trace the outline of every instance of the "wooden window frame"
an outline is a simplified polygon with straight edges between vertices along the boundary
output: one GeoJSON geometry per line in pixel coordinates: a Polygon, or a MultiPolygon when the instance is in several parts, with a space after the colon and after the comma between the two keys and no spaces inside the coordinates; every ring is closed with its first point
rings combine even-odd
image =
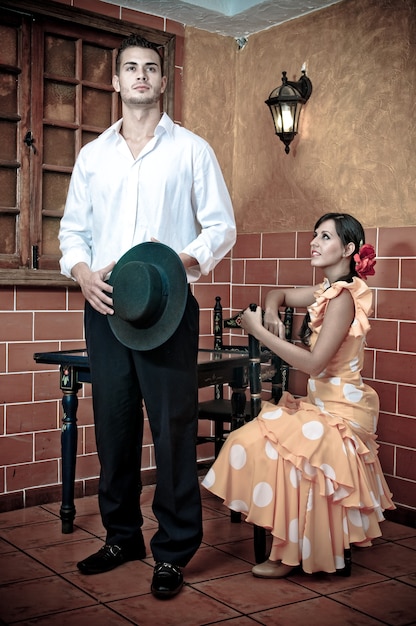
{"type": "MultiPolygon", "coordinates": [[[[66,22],[82,27],[83,26],[119,36],[127,36],[134,31],[163,48],[164,62],[164,72],[169,78],[167,88],[163,96],[163,109],[174,120],[175,82],[175,53],[176,35],[142,26],[138,24],[105,16],[82,9],[72,8],[46,0],[38,5],[29,0],[0,0],[0,7],[34,19],[38,16],[54,20],[58,23],[64,24],[66,22]]],[[[27,267],[19,268],[0,268],[0,285],[55,286],[77,287],[76,283],[61,274],[56,270],[32,269],[27,267]]],[[[20,242],[19,248],[25,255],[30,249],[30,231],[28,223],[26,230],[26,241],[20,242]]],[[[29,160],[27,155],[22,155],[21,164],[22,170],[29,167],[29,160]]],[[[27,211],[20,214],[27,223],[31,218],[27,211]]],[[[22,128],[26,128],[28,124],[23,120],[22,128]]],[[[30,190],[34,183],[30,181],[30,190]]],[[[20,205],[23,199],[19,198],[20,205]]]]}

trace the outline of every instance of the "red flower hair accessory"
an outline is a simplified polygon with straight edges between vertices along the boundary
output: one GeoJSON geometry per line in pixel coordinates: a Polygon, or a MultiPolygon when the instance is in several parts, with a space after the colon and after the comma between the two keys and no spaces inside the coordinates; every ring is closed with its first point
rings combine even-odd
{"type": "Polygon", "coordinates": [[[376,256],[374,248],[371,244],[365,244],[360,247],[359,251],[355,254],[353,258],[356,264],[355,267],[357,273],[359,277],[366,280],[367,276],[371,276],[375,274],[374,266],[376,263],[375,256],[376,256]]]}

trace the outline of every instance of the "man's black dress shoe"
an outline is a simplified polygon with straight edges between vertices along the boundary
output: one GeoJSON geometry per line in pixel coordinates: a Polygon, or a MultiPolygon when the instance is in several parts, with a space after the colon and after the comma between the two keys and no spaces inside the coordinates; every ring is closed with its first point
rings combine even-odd
{"type": "Polygon", "coordinates": [[[158,562],[155,567],[151,586],[151,590],[154,596],[163,599],[169,598],[176,595],[181,589],[183,585],[183,576],[181,570],[178,566],[164,562],[158,562]]]}
{"type": "Polygon", "coordinates": [[[129,561],[142,559],[146,557],[145,545],[133,548],[122,547],[115,545],[106,544],[98,551],[76,564],[81,573],[89,575],[103,573],[111,570],[129,561]]]}

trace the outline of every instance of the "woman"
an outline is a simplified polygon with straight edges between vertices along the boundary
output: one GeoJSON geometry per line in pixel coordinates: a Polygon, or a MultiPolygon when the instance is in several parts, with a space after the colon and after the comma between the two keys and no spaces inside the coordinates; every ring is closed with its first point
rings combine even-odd
{"type": "Polygon", "coordinates": [[[205,487],[222,498],[230,509],[244,512],[247,521],[271,530],[273,538],[269,560],[252,568],[253,575],[264,578],[282,578],[300,564],[306,573],[322,571],[330,573],[345,568],[344,553],[351,545],[370,546],[372,539],[381,535],[379,525],[385,509],[394,507],[377,455],[376,432],[379,404],[377,393],[362,381],[361,374],[373,295],[362,278],[374,274],[375,254],[372,246],[364,244],[364,229],[355,218],[347,214],[329,213],[318,219],[311,243],[311,265],[324,271],[326,278],[321,285],[304,288],[273,290],[267,294],[263,324],[260,306],[254,311],[247,310],[241,314],[241,327],[291,365],[309,375],[307,396],[297,400],[286,391],[278,405],[265,401],[258,417],[230,435],[216,461],[203,481],[205,487]],[[308,311],[301,333],[302,341],[309,346],[309,351],[284,340],[284,329],[277,310],[283,306],[306,307],[308,311]]]}

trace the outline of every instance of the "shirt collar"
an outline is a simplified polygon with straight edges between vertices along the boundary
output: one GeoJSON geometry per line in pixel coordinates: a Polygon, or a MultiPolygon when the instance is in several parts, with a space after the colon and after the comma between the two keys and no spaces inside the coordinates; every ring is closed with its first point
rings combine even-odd
{"type": "Polygon", "coordinates": [[[172,136],[174,131],[174,123],[169,116],[165,113],[163,113],[161,118],[155,130],[155,136],[161,135],[165,132],[172,136]]]}
{"type": "MultiPolygon", "coordinates": [[[[169,116],[164,112],[155,130],[155,136],[161,135],[165,132],[171,136],[173,135],[174,129],[174,123],[169,116]]],[[[123,119],[121,118],[101,134],[106,135],[119,135],[122,124],[123,119]]]]}

